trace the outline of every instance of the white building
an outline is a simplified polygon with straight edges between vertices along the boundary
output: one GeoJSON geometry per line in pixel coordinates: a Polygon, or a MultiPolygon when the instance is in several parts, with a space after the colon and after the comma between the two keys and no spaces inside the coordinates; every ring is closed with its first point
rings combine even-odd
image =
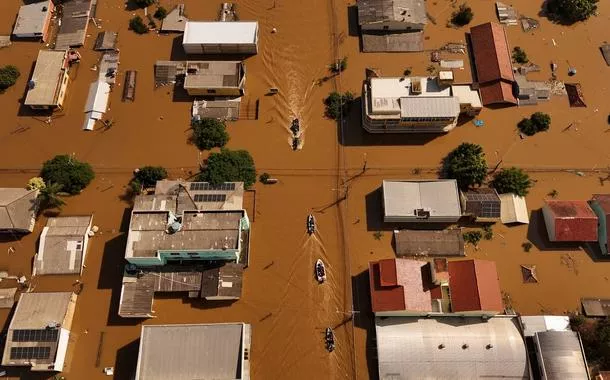
{"type": "Polygon", "coordinates": [[[200,22],[188,21],[185,26],[183,38],[183,48],[187,54],[256,54],[258,50],[258,22],[243,21],[225,22],[200,22]]]}

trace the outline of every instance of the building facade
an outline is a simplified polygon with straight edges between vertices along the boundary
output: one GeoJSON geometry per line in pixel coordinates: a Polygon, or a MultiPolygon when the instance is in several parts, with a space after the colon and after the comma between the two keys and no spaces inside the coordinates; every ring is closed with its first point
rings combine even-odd
{"type": "Polygon", "coordinates": [[[187,54],[256,54],[258,50],[258,22],[244,21],[222,22],[199,22],[187,21],[185,26],[183,38],[183,48],[187,54]]]}

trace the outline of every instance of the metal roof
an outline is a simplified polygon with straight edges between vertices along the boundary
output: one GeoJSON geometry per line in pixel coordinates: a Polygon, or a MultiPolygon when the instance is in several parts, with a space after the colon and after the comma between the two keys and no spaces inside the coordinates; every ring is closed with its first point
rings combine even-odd
{"type": "Polygon", "coordinates": [[[24,35],[43,34],[45,30],[46,19],[51,16],[48,14],[52,11],[53,5],[50,0],[24,5],[20,7],[13,31],[13,35],[24,35]]]}
{"type": "Polygon", "coordinates": [[[60,50],[64,50],[71,47],[82,46],[85,40],[88,23],[92,8],[92,0],[67,0],[62,3],[63,10],[62,12],[61,25],[58,32],[56,40],[55,49],[60,50]]]}
{"type": "Polygon", "coordinates": [[[95,41],[94,50],[99,51],[110,50],[114,50],[116,46],[118,33],[109,31],[105,31],[99,33],[95,41]]]}
{"type": "Polygon", "coordinates": [[[598,218],[586,201],[546,200],[543,208],[543,212],[547,226],[550,241],[597,241],[598,235],[598,218]],[[548,226],[550,222],[553,226],[548,226]]]}
{"type": "Polygon", "coordinates": [[[393,22],[400,22],[420,24],[427,24],[426,8],[424,0],[357,0],[358,16],[359,25],[381,23],[386,21],[393,22]]]}
{"type": "Polygon", "coordinates": [[[442,216],[461,217],[461,211],[457,185],[455,179],[445,180],[414,181],[386,180],[383,181],[383,195],[384,211],[386,216],[408,216],[415,217],[417,209],[423,209],[430,212],[430,217],[442,216]]]}
{"type": "Polygon", "coordinates": [[[434,231],[426,230],[395,230],[394,234],[397,256],[464,256],[464,242],[461,229],[449,229],[447,230],[434,231]]]}
{"type": "Polygon", "coordinates": [[[411,96],[400,98],[400,102],[401,118],[458,118],[460,111],[460,104],[458,98],[445,96],[440,97],[424,96],[411,96]]]}
{"type": "Polygon", "coordinates": [[[581,379],[590,379],[585,356],[580,337],[577,332],[571,331],[547,331],[535,333],[535,339],[540,356],[539,360],[542,373],[545,379],[550,380],[581,379]]]}
{"type": "Polygon", "coordinates": [[[243,323],[228,323],[222,324],[147,325],[142,327],[137,367],[135,380],[198,379],[243,379],[242,371],[244,350],[250,347],[244,347],[243,340],[250,340],[243,335],[249,334],[249,326],[243,323]]]}
{"type": "Polygon", "coordinates": [[[8,309],[12,308],[15,302],[15,295],[17,291],[17,288],[3,288],[5,289],[0,289],[0,308],[7,309],[8,309]]]}
{"type": "Polygon", "coordinates": [[[13,230],[32,231],[34,225],[37,208],[37,199],[39,192],[38,190],[28,190],[21,188],[0,188],[0,230],[13,230]]]}
{"type": "Polygon", "coordinates": [[[226,263],[223,266],[206,270],[202,272],[201,290],[200,294],[202,298],[232,299],[236,299],[240,298],[242,293],[243,271],[244,267],[243,264],[233,263],[226,263]]]}
{"type": "Polygon", "coordinates": [[[170,11],[162,21],[161,32],[184,32],[186,23],[188,20],[188,18],[184,16],[184,4],[178,4],[175,8],[170,11]]]}
{"type": "Polygon", "coordinates": [[[589,317],[606,317],[610,316],[610,299],[586,298],[582,298],[581,302],[583,309],[585,315],[589,317]]]}
{"type": "Polygon", "coordinates": [[[463,379],[528,379],[529,375],[526,348],[515,318],[494,317],[484,321],[479,317],[442,317],[436,318],[390,317],[375,319],[378,364],[380,380],[463,379]]]}
{"type": "Polygon", "coordinates": [[[554,331],[566,331],[570,330],[570,320],[569,316],[537,315],[539,316],[521,316],[520,318],[523,329],[523,335],[527,337],[534,336],[537,332],[554,331]]]}
{"type": "Polygon", "coordinates": [[[451,293],[451,304],[453,312],[483,311],[496,312],[501,312],[504,310],[496,265],[494,261],[482,260],[473,259],[475,260],[466,260],[452,261],[448,263],[449,278],[449,282],[451,293]]]}
{"type": "Polygon", "coordinates": [[[53,106],[57,105],[57,101],[60,87],[62,83],[63,75],[66,68],[66,51],[60,50],[40,50],[36,62],[30,83],[34,84],[28,90],[24,104],[27,105],[53,106]]]}
{"type": "Polygon", "coordinates": [[[201,22],[187,21],[184,29],[183,44],[251,44],[256,43],[258,31],[258,22],[246,21],[222,22],[201,22]]]}
{"type": "Polygon", "coordinates": [[[34,262],[34,273],[39,275],[52,274],[80,274],[82,267],[84,258],[86,254],[86,247],[85,243],[92,221],[92,216],[66,216],[62,217],[49,218],[42,232],[40,239],[38,252],[35,257],[34,262]]]}
{"type": "Polygon", "coordinates": [[[501,203],[500,217],[503,224],[519,223],[528,224],[529,222],[529,216],[525,198],[512,193],[508,193],[499,195],[501,203]]]}

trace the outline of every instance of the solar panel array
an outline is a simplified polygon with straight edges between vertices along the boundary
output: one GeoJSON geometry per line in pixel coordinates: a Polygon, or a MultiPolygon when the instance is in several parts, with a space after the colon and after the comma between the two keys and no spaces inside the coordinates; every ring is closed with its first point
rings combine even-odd
{"type": "Polygon", "coordinates": [[[53,342],[57,341],[58,335],[58,329],[38,329],[36,330],[13,330],[12,341],[15,342],[53,342]]]}
{"type": "Polygon", "coordinates": [[[10,359],[14,360],[33,359],[48,359],[50,356],[51,347],[12,347],[10,353],[10,359]]]}
{"type": "Polygon", "coordinates": [[[501,202],[495,192],[478,193],[474,192],[468,192],[467,195],[468,202],[475,202],[480,204],[480,211],[478,216],[482,217],[493,218],[499,217],[500,215],[501,202]]]}
{"type": "Polygon", "coordinates": [[[218,185],[213,185],[207,182],[194,182],[190,184],[190,191],[207,191],[211,190],[226,191],[234,191],[236,183],[225,183],[218,185]]]}
{"type": "Polygon", "coordinates": [[[195,194],[194,197],[194,201],[197,202],[225,202],[227,197],[226,198],[226,194],[195,194]]]}

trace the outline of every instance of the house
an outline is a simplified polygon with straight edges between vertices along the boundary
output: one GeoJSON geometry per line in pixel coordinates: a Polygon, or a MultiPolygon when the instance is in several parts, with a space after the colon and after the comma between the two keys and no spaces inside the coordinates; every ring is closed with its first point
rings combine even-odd
{"type": "Polygon", "coordinates": [[[187,21],[184,29],[183,42],[184,51],[188,54],[256,54],[258,50],[258,22],[246,21],[220,22],[201,22],[187,21]]]}
{"type": "Polygon", "coordinates": [[[94,129],[95,122],[102,119],[104,114],[107,110],[109,97],[111,91],[110,84],[105,81],[97,80],[90,85],[88,96],[85,104],[84,111],[86,116],[82,129],[90,131],[94,129]]]}
{"type": "Polygon", "coordinates": [[[397,257],[410,256],[437,256],[441,257],[456,256],[464,256],[464,242],[461,229],[447,229],[443,230],[394,230],[394,237],[397,257]]]}
{"type": "Polygon", "coordinates": [[[378,316],[475,315],[490,317],[504,311],[495,263],[491,261],[477,260],[464,260],[447,262],[446,259],[436,258],[431,261],[424,261],[398,258],[400,259],[385,259],[369,263],[369,278],[371,295],[372,311],[378,316]]]}
{"type": "Polygon", "coordinates": [[[610,317],[610,299],[590,298],[582,298],[581,301],[582,307],[584,314],[588,317],[610,317]]]}
{"type": "Polygon", "coordinates": [[[20,7],[16,22],[15,23],[12,34],[14,38],[23,38],[40,39],[44,42],[46,42],[48,37],[48,32],[53,12],[55,8],[53,1],[48,0],[27,4],[20,7]]]}
{"type": "Polygon", "coordinates": [[[49,218],[40,236],[38,252],[35,256],[34,261],[33,275],[62,274],[80,274],[84,265],[92,223],[93,217],[89,215],[87,216],[66,216],[49,218]]]}
{"type": "Polygon", "coordinates": [[[77,296],[72,292],[30,293],[21,293],[21,295],[9,326],[2,361],[2,366],[29,366],[32,371],[51,371],[62,372],[70,338],[70,333],[77,296]]]}
{"type": "Polygon", "coordinates": [[[28,84],[28,89],[24,104],[35,110],[51,110],[63,107],[63,103],[65,98],[67,87],[69,82],[67,52],[62,50],[40,50],[38,56],[32,76],[28,84]]]}
{"type": "Polygon", "coordinates": [[[546,200],[542,210],[550,242],[593,242],[598,240],[598,218],[586,201],[546,200]]]}
{"type": "Polygon", "coordinates": [[[111,51],[115,50],[117,42],[118,33],[110,31],[104,31],[99,33],[98,34],[93,49],[97,51],[111,51]]]}
{"type": "Polygon", "coordinates": [[[529,216],[525,198],[512,193],[499,194],[501,204],[500,215],[501,222],[504,224],[514,224],[516,223],[529,224],[529,216]]]}
{"type": "Polygon", "coordinates": [[[440,86],[437,79],[417,77],[407,78],[394,77],[374,78],[369,79],[363,87],[362,108],[363,126],[365,130],[371,133],[445,133],[455,128],[460,112],[460,99],[452,95],[450,86],[440,86]]]}
{"type": "Polygon", "coordinates": [[[610,225],[609,221],[610,213],[610,194],[595,194],[589,202],[591,208],[598,218],[598,242],[602,255],[610,255],[610,250],[608,242],[608,238],[610,235],[610,225]]]}
{"type": "Polygon", "coordinates": [[[62,2],[61,21],[55,44],[55,50],[66,50],[72,47],[79,47],[84,45],[85,40],[87,33],[87,28],[90,17],[92,17],[92,0],[65,0],[62,2]]]}
{"type": "Polygon", "coordinates": [[[424,0],[357,0],[358,22],[362,34],[363,52],[398,52],[423,51],[423,30],[427,22],[426,8],[424,0]]]}
{"type": "Polygon", "coordinates": [[[170,83],[174,83],[178,80],[183,80],[183,86],[189,95],[194,96],[221,97],[236,97],[243,96],[245,92],[245,64],[240,61],[157,61],[155,65],[155,82],[159,85],[170,83]]]}
{"type": "Polygon", "coordinates": [[[203,118],[212,118],[224,121],[235,121],[239,119],[241,103],[241,98],[237,97],[237,98],[217,100],[194,100],[192,107],[192,120],[199,120],[203,118]]]}
{"type": "Polygon", "coordinates": [[[519,105],[535,105],[541,102],[550,100],[551,94],[551,86],[549,83],[541,81],[535,81],[529,80],[523,75],[518,73],[515,74],[516,86],[516,90],[518,102],[519,105]]]}
{"type": "Polygon", "coordinates": [[[580,336],[577,332],[569,330],[559,331],[553,331],[538,332],[534,333],[534,341],[539,368],[542,380],[584,379],[589,380],[590,377],[584,350],[580,336]]]}
{"type": "Polygon", "coordinates": [[[425,222],[448,223],[456,223],[461,217],[460,199],[456,180],[448,180],[384,180],[382,185],[384,222],[391,222],[418,223],[425,222]]]}
{"type": "Polygon", "coordinates": [[[142,325],[135,380],[188,379],[217,379],[250,380],[250,361],[251,325],[243,323],[217,323],[209,324],[142,325]]]}
{"type": "Polygon", "coordinates": [[[493,105],[516,105],[518,102],[513,93],[513,87],[515,83],[510,52],[506,35],[504,28],[500,24],[493,22],[490,22],[470,28],[470,39],[481,99],[484,106],[493,105]]]}
{"type": "Polygon", "coordinates": [[[405,380],[436,379],[530,379],[530,371],[526,346],[519,328],[517,319],[509,317],[496,317],[485,320],[478,317],[391,317],[387,318],[375,317],[376,353],[380,380],[400,379],[405,380]]]}
{"type": "Polygon", "coordinates": [[[478,188],[465,191],[460,191],[461,207],[462,205],[463,214],[472,217],[477,222],[494,222],[501,218],[501,201],[495,189],[491,188],[478,188]]]}
{"type": "Polygon", "coordinates": [[[26,234],[32,232],[35,224],[38,207],[38,200],[39,190],[28,190],[20,188],[0,188],[0,233],[26,234]]]}
{"type": "Polygon", "coordinates": [[[478,90],[474,89],[472,85],[468,84],[451,84],[451,91],[452,95],[458,98],[460,103],[460,114],[462,114],[471,117],[477,116],[483,108],[478,90]]]}
{"type": "Polygon", "coordinates": [[[170,32],[184,32],[186,24],[189,18],[185,17],[184,8],[184,4],[178,4],[175,8],[170,11],[162,21],[161,27],[160,31],[165,33],[170,32]]]}
{"type": "Polygon", "coordinates": [[[243,183],[226,183],[216,186],[203,182],[167,181],[157,181],[154,194],[136,196],[127,239],[125,258],[128,263],[124,277],[120,300],[119,315],[128,318],[151,318],[154,294],[161,292],[187,292],[190,298],[199,298],[207,300],[235,300],[241,297],[243,269],[249,262],[249,248],[250,223],[246,212],[243,208],[243,183]]]}

